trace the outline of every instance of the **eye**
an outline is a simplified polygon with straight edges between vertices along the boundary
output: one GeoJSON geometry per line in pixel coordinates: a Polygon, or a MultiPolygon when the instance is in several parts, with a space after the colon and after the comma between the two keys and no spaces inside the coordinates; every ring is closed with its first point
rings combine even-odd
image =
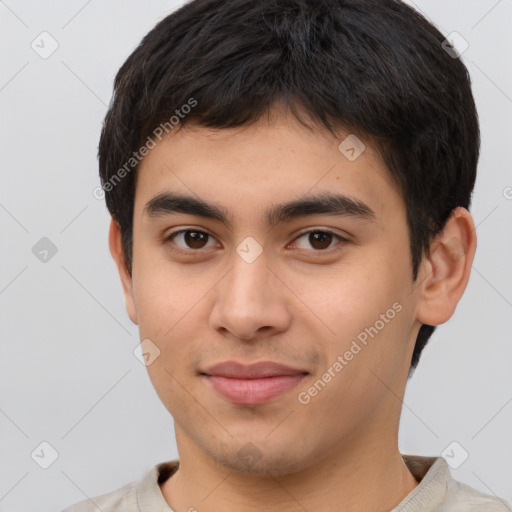
{"type": "MultiPolygon", "coordinates": [[[[175,246],[173,250],[185,253],[198,252],[201,250],[211,248],[218,246],[212,235],[204,231],[197,229],[190,228],[176,231],[166,236],[163,240],[164,243],[170,243],[175,246]]],[[[349,241],[329,230],[317,230],[319,229],[305,232],[298,236],[291,245],[298,249],[316,252],[330,252],[330,250],[343,242],[349,241]]]]}
{"type": "Polygon", "coordinates": [[[325,251],[326,250],[336,246],[337,244],[331,245],[337,240],[340,242],[349,242],[346,239],[328,230],[315,230],[306,232],[300,235],[295,239],[294,244],[298,246],[299,249],[304,249],[309,250],[311,247],[316,250],[315,252],[325,251]],[[296,243],[302,239],[305,239],[300,243],[296,243]]]}
{"type": "Polygon", "coordinates": [[[178,230],[165,237],[164,242],[171,242],[177,246],[177,248],[186,252],[194,251],[211,247],[215,247],[215,243],[209,246],[207,245],[211,238],[213,242],[213,237],[206,232],[195,229],[178,230]]]}

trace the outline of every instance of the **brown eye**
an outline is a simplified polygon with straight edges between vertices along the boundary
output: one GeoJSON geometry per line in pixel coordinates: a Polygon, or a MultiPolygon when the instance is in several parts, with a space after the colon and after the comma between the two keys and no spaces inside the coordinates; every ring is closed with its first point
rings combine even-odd
{"type": "Polygon", "coordinates": [[[194,249],[198,249],[203,248],[208,238],[208,234],[196,231],[186,231],[183,238],[186,244],[190,247],[194,249]]]}
{"type": "Polygon", "coordinates": [[[320,232],[313,232],[315,233],[310,233],[308,239],[312,246],[316,249],[324,249],[328,248],[333,238],[330,233],[320,232]]]}
{"type": "Polygon", "coordinates": [[[333,248],[337,245],[343,245],[343,243],[348,241],[346,239],[330,231],[324,230],[315,230],[306,232],[297,237],[294,243],[299,249],[305,249],[314,252],[321,252],[333,248]]]}
{"type": "Polygon", "coordinates": [[[205,248],[210,240],[210,235],[206,232],[190,229],[188,230],[181,230],[173,233],[166,238],[165,242],[171,242],[179,247],[179,249],[186,250],[199,250],[205,248]]]}

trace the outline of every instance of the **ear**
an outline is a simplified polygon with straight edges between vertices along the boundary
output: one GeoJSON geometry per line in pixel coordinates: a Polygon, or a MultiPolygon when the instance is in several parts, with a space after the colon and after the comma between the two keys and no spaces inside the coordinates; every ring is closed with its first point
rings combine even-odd
{"type": "Polygon", "coordinates": [[[112,217],[109,232],[109,244],[110,252],[117,266],[122,285],[127,310],[129,317],[133,323],[138,324],[138,317],[133,292],[133,284],[132,277],[128,271],[126,265],[122,243],[122,239],[120,227],[112,217]]]}
{"type": "Polygon", "coordinates": [[[418,320],[424,324],[431,325],[439,325],[451,318],[459,301],[463,294],[469,280],[473,260],[476,249],[476,233],[474,223],[471,215],[465,208],[459,207],[454,209],[442,232],[433,240],[430,246],[430,255],[423,260],[422,271],[418,275],[419,287],[419,292],[416,310],[418,320]]]}

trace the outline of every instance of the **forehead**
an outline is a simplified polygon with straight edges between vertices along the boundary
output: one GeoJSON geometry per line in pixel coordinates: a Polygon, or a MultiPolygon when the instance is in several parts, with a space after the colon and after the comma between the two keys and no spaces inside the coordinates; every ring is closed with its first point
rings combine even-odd
{"type": "Polygon", "coordinates": [[[334,196],[348,198],[344,206],[362,210],[366,208],[377,217],[384,217],[389,206],[396,205],[403,208],[403,201],[382,159],[370,141],[345,131],[338,138],[325,130],[309,129],[290,118],[282,116],[271,120],[262,119],[251,125],[226,129],[213,129],[195,125],[183,127],[158,143],[143,160],[138,170],[135,211],[140,214],[151,213],[150,202],[169,192],[214,204],[228,222],[236,221],[236,215],[245,213],[268,224],[284,213],[275,207],[304,198],[334,196]]]}

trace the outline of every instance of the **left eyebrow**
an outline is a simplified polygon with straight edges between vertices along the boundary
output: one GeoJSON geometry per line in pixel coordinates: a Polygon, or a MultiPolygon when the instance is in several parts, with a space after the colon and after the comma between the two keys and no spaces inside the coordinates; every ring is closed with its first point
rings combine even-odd
{"type": "Polygon", "coordinates": [[[305,196],[299,199],[273,206],[267,213],[267,222],[269,226],[274,226],[280,223],[291,219],[318,214],[326,214],[338,216],[351,217],[375,221],[376,219],[376,214],[368,205],[358,199],[342,194],[323,193],[315,195],[305,196]]]}
{"type": "MultiPolygon", "coordinates": [[[[271,206],[266,213],[266,219],[269,227],[297,218],[320,214],[359,218],[365,220],[376,221],[376,214],[368,205],[356,198],[341,194],[323,193],[314,195],[309,195],[295,200],[271,206]]],[[[215,204],[193,196],[177,193],[167,192],[158,195],[148,201],[144,208],[144,213],[151,217],[155,217],[177,213],[183,213],[213,219],[221,222],[229,227],[231,224],[227,210],[215,204]]]]}

